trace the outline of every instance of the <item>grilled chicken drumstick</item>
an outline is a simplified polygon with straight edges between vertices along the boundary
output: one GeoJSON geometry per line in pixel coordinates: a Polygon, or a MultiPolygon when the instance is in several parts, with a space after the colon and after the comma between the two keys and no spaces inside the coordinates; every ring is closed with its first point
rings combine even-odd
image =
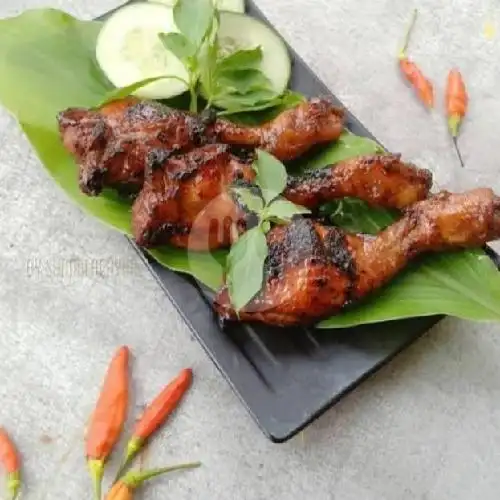
{"type": "Polygon", "coordinates": [[[264,149],[283,162],[298,158],[315,146],[337,140],[344,129],[344,111],[336,107],[326,99],[314,98],[299,104],[295,107],[285,111],[268,123],[256,127],[241,126],[225,120],[217,120],[212,127],[218,142],[244,147],[264,149]]]}
{"type": "Polygon", "coordinates": [[[389,154],[383,155],[379,154],[354,157],[327,168],[312,170],[302,175],[295,177],[289,177],[284,195],[288,200],[311,209],[330,201],[344,197],[356,197],[373,205],[389,208],[401,209],[415,202],[426,198],[432,186],[432,175],[429,170],[416,167],[414,164],[401,162],[401,155],[389,154]]]}
{"type": "Polygon", "coordinates": [[[336,140],[342,132],[344,124],[344,112],[326,100],[312,99],[284,112],[272,121],[259,127],[238,126],[226,120],[204,117],[173,109],[154,101],[146,101],[130,97],[109,103],[98,109],[69,108],[58,115],[59,130],[65,147],[75,158],[79,166],[79,182],[81,190],[88,195],[98,195],[104,187],[118,188],[133,192],[139,190],[142,186],[146,169],[174,152],[186,152],[204,144],[218,142],[240,147],[264,149],[283,161],[296,158],[316,145],[336,140]]]}
{"type": "MultiPolygon", "coordinates": [[[[155,169],[148,175],[143,188],[133,205],[132,214],[132,223],[134,238],[139,245],[149,247],[167,243],[197,251],[229,246],[231,242],[231,227],[234,222],[239,233],[246,229],[248,218],[244,209],[230,192],[230,186],[236,183],[250,184],[255,180],[255,174],[251,158],[245,161],[233,156],[227,145],[208,145],[184,155],[168,159],[162,166],[155,169]]],[[[376,206],[399,209],[427,197],[432,183],[432,177],[430,172],[402,162],[399,155],[376,155],[350,159],[331,167],[296,177],[290,178],[283,197],[312,209],[326,202],[347,196],[356,197],[376,206]]]]}
{"type": "Polygon", "coordinates": [[[425,252],[436,252],[471,247],[479,247],[490,241],[500,238],[500,199],[489,189],[476,189],[460,194],[452,194],[445,192],[410,206],[402,218],[375,237],[347,234],[337,228],[323,226],[309,219],[297,219],[286,226],[276,226],[267,235],[269,254],[265,267],[263,289],[237,316],[230,303],[227,290],[224,286],[215,297],[214,308],[223,320],[256,321],[279,326],[311,324],[340,312],[343,307],[362,298],[389,281],[407,265],[411,259],[425,252]]]}

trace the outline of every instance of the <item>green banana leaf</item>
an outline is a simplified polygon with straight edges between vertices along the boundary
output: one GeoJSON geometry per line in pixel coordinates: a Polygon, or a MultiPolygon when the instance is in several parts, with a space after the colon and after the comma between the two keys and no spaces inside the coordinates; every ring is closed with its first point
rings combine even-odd
{"type": "MultiPolygon", "coordinates": [[[[113,88],[98,68],[94,55],[95,41],[101,25],[93,21],[80,21],[65,13],[54,9],[30,10],[11,19],[0,20],[0,101],[17,120],[48,172],[59,186],[78,206],[104,223],[126,235],[130,235],[130,202],[109,191],[96,198],[85,197],[78,189],[76,164],[60,143],[55,115],[66,107],[98,105],[113,88]]],[[[500,321],[500,275],[491,261],[482,251],[478,250],[428,257],[420,266],[413,266],[366,302],[320,324],[319,328],[338,328],[415,316],[445,314],[480,321],[500,321]]],[[[222,251],[211,254],[188,252],[170,247],[164,247],[150,252],[153,258],[168,269],[192,275],[214,291],[221,284],[226,252],[222,251]]],[[[348,200],[324,208],[336,223],[348,229],[376,232],[393,220],[394,215],[383,211],[378,212],[348,200]]],[[[307,161],[301,168],[317,168],[354,156],[382,151],[380,146],[370,140],[350,134],[344,134],[338,142],[307,161]]]]}
{"type": "MultiPolygon", "coordinates": [[[[388,285],[363,302],[345,311],[318,324],[318,329],[343,328],[419,316],[448,315],[476,321],[500,321],[500,274],[492,261],[481,249],[476,250],[445,253],[425,257],[411,266],[388,285]]],[[[390,225],[398,216],[395,212],[382,209],[375,210],[359,200],[346,199],[324,206],[324,215],[329,215],[333,223],[355,233],[375,234],[390,225]]]]}

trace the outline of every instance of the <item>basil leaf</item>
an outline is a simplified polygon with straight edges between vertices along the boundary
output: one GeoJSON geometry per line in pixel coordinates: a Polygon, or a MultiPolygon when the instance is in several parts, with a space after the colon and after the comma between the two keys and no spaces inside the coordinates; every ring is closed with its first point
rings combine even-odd
{"type": "Polygon", "coordinates": [[[229,110],[233,112],[241,112],[242,110],[255,109],[271,106],[277,102],[274,92],[264,89],[259,90],[255,90],[246,94],[231,93],[227,94],[220,94],[212,99],[212,104],[225,110],[229,110]]]}
{"type": "Polygon", "coordinates": [[[258,69],[262,60],[262,50],[259,46],[254,49],[239,50],[221,59],[217,66],[217,73],[222,74],[228,71],[254,69],[258,69]]]}
{"type": "Polygon", "coordinates": [[[283,108],[283,110],[289,109],[295,107],[300,104],[306,101],[306,99],[304,95],[294,91],[288,90],[282,95],[281,101],[281,105],[283,108]]]}
{"type": "Polygon", "coordinates": [[[233,121],[238,121],[244,123],[251,122],[247,124],[262,124],[266,120],[255,121],[251,121],[256,119],[255,112],[265,110],[276,107],[281,102],[279,97],[263,103],[258,103],[252,106],[242,106],[237,97],[232,101],[222,101],[233,104],[226,109],[219,112],[217,116],[243,115],[247,113],[252,115],[252,117],[246,116],[239,116],[233,121]],[[244,120],[248,117],[247,121],[244,120]]]}
{"type": "Polygon", "coordinates": [[[325,148],[319,153],[313,157],[308,159],[304,166],[306,170],[321,168],[357,156],[375,154],[380,154],[384,153],[384,149],[376,142],[367,138],[355,135],[349,132],[343,132],[337,141],[330,146],[325,148]]]}
{"type": "Polygon", "coordinates": [[[167,76],[152,77],[136,82],[125,87],[114,89],[106,94],[105,98],[95,107],[101,107],[110,102],[117,100],[123,99],[130,96],[137,90],[149,84],[157,81],[163,79],[175,79],[180,81],[186,84],[186,86],[189,86],[188,82],[177,76],[171,75],[165,75],[167,76]]]}
{"type": "Polygon", "coordinates": [[[213,0],[177,0],[174,9],[174,20],[176,25],[182,34],[193,44],[196,49],[200,47],[203,41],[210,32],[213,24],[214,12],[213,0]]]}
{"type": "Polygon", "coordinates": [[[278,219],[282,221],[288,221],[292,219],[295,215],[300,215],[311,214],[310,210],[304,207],[295,204],[287,200],[283,199],[277,199],[270,204],[266,209],[264,213],[266,218],[274,218],[278,219]]]}
{"type": "Polygon", "coordinates": [[[218,85],[226,91],[226,93],[235,92],[242,94],[246,94],[252,91],[260,91],[265,92],[274,97],[277,95],[272,89],[270,80],[259,70],[251,69],[244,69],[242,70],[234,70],[228,71],[223,74],[218,76],[217,81],[218,85]]]}
{"type": "Polygon", "coordinates": [[[285,110],[292,108],[305,101],[305,97],[298,93],[291,91],[286,91],[283,95],[266,102],[247,107],[233,107],[219,112],[219,116],[227,116],[232,115],[230,120],[247,125],[258,125],[269,121],[273,119],[285,110]],[[264,111],[260,113],[256,113],[256,111],[264,111]]]}
{"type": "Polygon", "coordinates": [[[242,309],[262,288],[264,264],[268,251],[266,238],[261,228],[257,226],[244,234],[231,248],[228,258],[228,267],[227,280],[229,293],[233,307],[238,311],[242,309]]]}
{"type": "Polygon", "coordinates": [[[237,196],[243,205],[251,212],[260,213],[264,207],[264,203],[261,197],[255,194],[248,189],[244,188],[232,188],[232,190],[237,196]]]}
{"type": "Polygon", "coordinates": [[[261,189],[266,205],[283,192],[286,185],[287,177],[287,173],[283,164],[273,156],[265,151],[261,150],[257,150],[257,158],[253,165],[257,175],[257,182],[261,189]]]}
{"type": "Polygon", "coordinates": [[[183,35],[179,33],[159,33],[159,37],[166,49],[173,53],[176,57],[182,61],[184,61],[195,55],[196,51],[196,47],[183,35]]]}
{"type": "Polygon", "coordinates": [[[320,213],[323,217],[327,217],[333,224],[346,230],[353,233],[376,234],[381,230],[390,225],[397,217],[397,211],[380,208],[371,207],[363,201],[353,198],[344,198],[344,199],[328,203],[320,208],[320,213]]]}
{"type": "Polygon", "coordinates": [[[213,39],[208,40],[203,44],[198,53],[198,62],[202,95],[209,101],[211,101],[212,96],[218,92],[218,88],[215,81],[214,75],[216,70],[219,45],[216,35],[213,39]]]}

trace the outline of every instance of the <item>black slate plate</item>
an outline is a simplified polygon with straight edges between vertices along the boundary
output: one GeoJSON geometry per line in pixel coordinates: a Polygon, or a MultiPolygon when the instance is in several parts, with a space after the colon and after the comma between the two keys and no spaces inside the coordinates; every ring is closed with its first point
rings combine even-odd
{"type": "MultiPolygon", "coordinates": [[[[169,271],[150,259],[129,240],[147,265],[158,282],[177,308],[196,338],[234,390],[261,429],[272,441],[280,443],[288,440],[307,426],[378,369],[435,325],[442,317],[416,318],[400,321],[341,330],[287,329],[275,329],[264,326],[234,325],[227,331],[222,331],[213,315],[210,303],[212,294],[190,277],[169,271]]],[[[291,88],[308,96],[329,95],[337,104],[343,105],[316,76],[296,53],[289,47],[294,63],[291,88]]],[[[355,134],[375,139],[352,114],[348,113],[347,127],[355,134]]],[[[251,0],[247,0],[248,13],[267,22],[264,16],[251,0]]],[[[499,257],[488,248],[489,256],[499,265],[499,257]]]]}

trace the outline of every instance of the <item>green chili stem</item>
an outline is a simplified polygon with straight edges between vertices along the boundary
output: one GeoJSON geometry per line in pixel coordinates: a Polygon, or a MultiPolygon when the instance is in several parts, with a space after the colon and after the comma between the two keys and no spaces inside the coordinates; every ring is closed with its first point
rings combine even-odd
{"type": "Polygon", "coordinates": [[[102,500],[102,483],[104,472],[104,460],[89,460],[88,465],[93,483],[94,487],[94,494],[95,500],[102,500]]]}
{"type": "Polygon", "coordinates": [[[406,57],[406,53],[409,43],[411,35],[412,32],[417,19],[418,14],[418,10],[415,8],[413,11],[412,17],[409,25],[406,32],[403,45],[399,53],[399,58],[402,59],[406,57]]]}
{"type": "Polygon", "coordinates": [[[187,469],[191,469],[196,468],[201,466],[201,462],[194,462],[190,463],[180,464],[168,467],[156,469],[151,470],[143,473],[133,472],[128,473],[125,477],[122,478],[123,483],[130,487],[134,489],[138,487],[143,483],[158,476],[168,473],[180,470],[187,469]]]}

